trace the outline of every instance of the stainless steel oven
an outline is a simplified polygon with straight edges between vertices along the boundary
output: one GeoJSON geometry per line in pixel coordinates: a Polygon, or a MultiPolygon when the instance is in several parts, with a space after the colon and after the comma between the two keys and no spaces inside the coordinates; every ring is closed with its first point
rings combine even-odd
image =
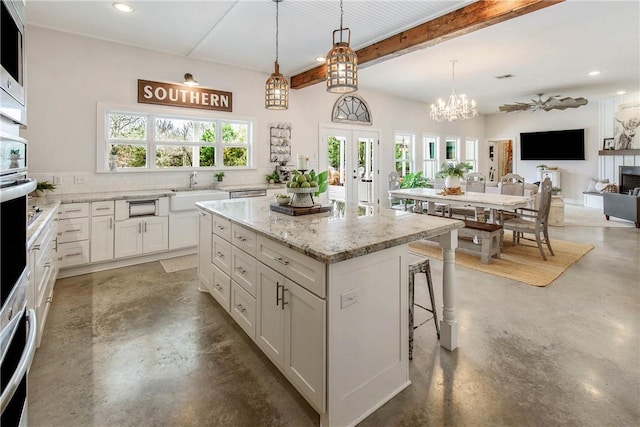
{"type": "Polygon", "coordinates": [[[35,313],[31,310],[27,311],[28,264],[27,259],[27,195],[36,188],[36,181],[26,178],[25,174],[18,174],[7,176],[13,184],[0,188],[0,366],[0,383],[1,387],[0,404],[0,423],[2,427],[26,425],[27,397],[27,372],[35,351],[36,325],[35,313]]]}

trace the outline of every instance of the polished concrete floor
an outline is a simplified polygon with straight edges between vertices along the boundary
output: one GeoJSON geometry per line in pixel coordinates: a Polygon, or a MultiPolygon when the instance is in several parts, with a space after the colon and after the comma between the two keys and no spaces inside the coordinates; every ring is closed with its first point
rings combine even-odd
{"type": "MultiPolygon", "coordinates": [[[[372,426],[639,426],[640,418],[640,230],[632,228],[553,227],[551,237],[595,244],[594,248],[548,287],[539,288],[463,268],[457,268],[458,292],[459,349],[450,353],[439,346],[431,322],[417,329],[414,356],[410,366],[411,385],[359,425],[372,426]]],[[[319,417],[210,295],[198,292],[195,269],[166,274],[158,262],[58,280],[44,336],[31,368],[29,398],[29,425],[39,426],[317,426],[319,417]]],[[[435,283],[440,283],[442,262],[431,260],[435,283]]],[[[436,286],[437,307],[441,307],[441,290],[436,286]]],[[[417,293],[425,283],[417,282],[417,293]]]]}

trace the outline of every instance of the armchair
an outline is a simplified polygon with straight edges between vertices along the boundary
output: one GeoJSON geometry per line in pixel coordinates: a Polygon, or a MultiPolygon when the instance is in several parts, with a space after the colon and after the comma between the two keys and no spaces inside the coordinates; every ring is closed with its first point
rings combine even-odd
{"type": "Polygon", "coordinates": [[[611,192],[603,192],[603,207],[606,220],[609,220],[610,216],[623,219],[629,220],[634,222],[636,228],[640,228],[640,195],[637,196],[611,192]]]}

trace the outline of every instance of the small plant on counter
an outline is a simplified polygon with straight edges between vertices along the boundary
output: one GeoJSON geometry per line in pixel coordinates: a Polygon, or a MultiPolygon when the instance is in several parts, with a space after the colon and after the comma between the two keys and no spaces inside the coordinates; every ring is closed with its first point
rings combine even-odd
{"type": "Polygon", "coordinates": [[[214,176],[218,182],[222,182],[225,175],[225,173],[223,172],[218,172],[214,174],[214,176]]]}
{"type": "Polygon", "coordinates": [[[270,184],[279,183],[280,181],[279,174],[275,171],[265,176],[266,181],[270,183],[270,184]]]}
{"type": "Polygon", "coordinates": [[[535,167],[541,170],[545,170],[548,169],[548,166],[545,164],[540,164],[535,167]]]}
{"type": "Polygon", "coordinates": [[[33,193],[37,197],[44,195],[45,190],[46,191],[54,191],[56,187],[54,184],[48,181],[38,181],[37,186],[33,193]]]}

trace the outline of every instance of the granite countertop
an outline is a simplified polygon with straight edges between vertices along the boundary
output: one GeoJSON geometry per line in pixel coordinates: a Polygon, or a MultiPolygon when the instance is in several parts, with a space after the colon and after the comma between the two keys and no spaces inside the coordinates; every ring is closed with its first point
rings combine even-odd
{"type": "Polygon", "coordinates": [[[331,212],[307,215],[293,216],[271,211],[269,206],[272,201],[262,198],[251,198],[200,202],[195,205],[210,213],[221,215],[262,235],[326,264],[335,263],[417,240],[431,237],[464,227],[464,222],[457,220],[413,213],[385,208],[363,207],[347,204],[343,212],[335,209],[331,212]]]}
{"type": "Polygon", "coordinates": [[[41,213],[36,220],[29,224],[27,231],[27,241],[28,239],[27,247],[30,249],[40,235],[44,228],[45,223],[53,216],[57,215],[57,212],[60,205],[60,201],[52,200],[46,200],[47,198],[43,197],[41,198],[30,198],[27,205],[30,207],[36,206],[41,209],[41,213]]]}
{"type": "Polygon", "coordinates": [[[282,189],[286,188],[284,183],[274,184],[264,183],[262,184],[240,184],[218,185],[215,188],[215,189],[228,192],[237,191],[260,190],[282,189]]]}

